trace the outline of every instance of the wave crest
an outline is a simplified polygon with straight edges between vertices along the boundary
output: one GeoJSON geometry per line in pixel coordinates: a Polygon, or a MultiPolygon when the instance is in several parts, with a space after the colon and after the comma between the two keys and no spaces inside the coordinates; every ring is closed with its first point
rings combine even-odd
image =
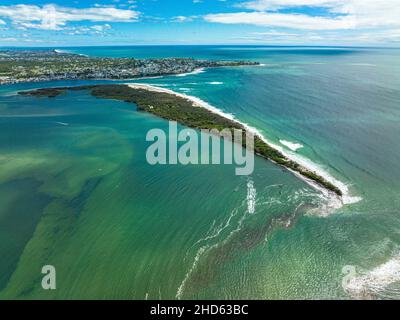
{"type": "Polygon", "coordinates": [[[364,272],[359,275],[352,278],[344,285],[344,289],[353,299],[387,299],[400,298],[400,285],[393,289],[389,287],[395,284],[400,284],[400,254],[392,258],[388,261],[382,264],[370,271],[364,272]]]}
{"type": "Polygon", "coordinates": [[[125,84],[135,89],[145,89],[151,91],[168,93],[191,101],[195,106],[204,108],[227,119],[240,124],[247,130],[257,136],[270,146],[283,154],[286,158],[295,162],[307,169],[317,174],[340,189],[343,195],[344,196],[340,197],[321,186],[313,180],[309,179],[294,171],[289,169],[288,170],[317,190],[321,192],[321,193],[327,201],[327,206],[329,209],[329,213],[341,208],[344,205],[357,203],[363,199],[360,197],[355,197],[351,195],[348,186],[343,182],[338,180],[332,176],[325,170],[310,160],[291,151],[284,150],[282,147],[271,142],[261,133],[261,131],[245,123],[238,120],[233,114],[225,112],[211,105],[200,98],[176,92],[172,90],[158,87],[146,84],[136,83],[127,83],[125,84]]]}

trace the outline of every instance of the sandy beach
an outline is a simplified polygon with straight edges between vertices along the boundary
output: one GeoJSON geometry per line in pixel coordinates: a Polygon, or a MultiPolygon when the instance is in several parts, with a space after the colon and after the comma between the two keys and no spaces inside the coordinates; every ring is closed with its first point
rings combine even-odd
{"type": "Polygon", "coordinates": [[[348,186],[335,178],[318,165],[306,158],[294,152],[287,151],[281,147],[271,142],[257,129],[236,119],[234,115],[226,113],[197,97],[176,92],[172,90],[146,84],[136,83],[129,83],[128,86],[134,89],[142,89],[154,92],[159,92],[171,94],[191,101],[194,107],[199,107],[204,108],[212,112],[241,125],[264,141],[268,145],[282,153],[287,158],[297,163],[308,170],[316,173],[335,186],[340,189],[343,194],[341,197],[328,190],[314,181],[305,177],[297,172],[287,169],[316,189],[321,192],[324,197],[328,200],[328,205],[329,209],[338,209],[345,205],[359,202],[362,198],[358,197],[354,197],[349,194],[348,186]]]}

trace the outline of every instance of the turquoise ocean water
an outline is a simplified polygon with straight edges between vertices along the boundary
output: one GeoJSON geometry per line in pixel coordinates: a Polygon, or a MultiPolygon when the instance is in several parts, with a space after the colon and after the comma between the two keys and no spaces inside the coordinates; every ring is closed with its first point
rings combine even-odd
{"type": "Polygon", "coordinates": [[[400,142],[400,50],[371,48],[196,46],[126,47],[66,48],[61,50],[94,56],[150,58],[169,57],[188,57],[210,59],[242,59],[259,61],[262,66],[213,69],[194,74],[129,81],[151,84],[198,97],[261,131],[268,140],[325,171],[348,187],[353,202],[336,209],[316,190],[283,168],[257,158],[253,175],[246,177],[235,176],[233,165],[207,166],[150,166],[146,161],[146,133],[153,128],[168,129],[168,122],[138,111],[133,104],[93,98],[85,92],[72,92],[53,99],[16,96],[16,91],[40,87],[102,83],[106,81],[71,81],[9,85],[0,87],[0,265],[0,299],[91,299],[168,299],[183,298],[241,299],[302,299],[400,298],[400,142]],[[55,265],[57,272],[57,290],[49,292],[41,289],[41,267],[46,264],[55,265]],[[256,189],[256,211],[249,213],[247,197],[249,183],[256,189]],[[299,147],[296,151],[290,150],[291,143],[299,147]]]}

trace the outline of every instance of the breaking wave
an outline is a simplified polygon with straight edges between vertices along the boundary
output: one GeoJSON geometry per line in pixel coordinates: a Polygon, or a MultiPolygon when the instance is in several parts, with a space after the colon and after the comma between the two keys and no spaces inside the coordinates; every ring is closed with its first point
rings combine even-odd
{"type": "Polygon", "coordinates": [[[248,211],[250,214],[254,214],[255,213],[256,199],[257,192],[254,186],[254,182],[252,180],[249,180],[248,184],[247,182],[247,207],[248,211]]]}
{"type": "Polygon", "coordinates": [[[387,299],[400,298],[400,255],[398,255],[393,257],[388,261],[378,266],[372,270],[364,272],[349,279],[347,282],[343,284],[344,290],[354,299],[387,299]]]}
{"type": "Polygon", "coordinates": [[[302,144],[290,142],[291,141],[282,140],[278,141],[283,145],[289,148],[290,150],[295,151],[304,147],[302,144]]]}
{"type": "Polygon", "coordinates": [[[343,195],[340,197],[312,180],[307,178],[295,171],[288,169],[288,170],[311,186],[319,191],[325,200],[327,208],[326,213],[329,213],[341,208],[344,205],[357,203],[363,199],[360,197],[350,195],[349,187],[343,182],[338,180],[329,174],[325,169],[308,159],[292,151],[288,151],[282,148],[282,147],[271,142],[257,129],[235,118],[233,114],[225,112],[213,106],[197,97],[179,93],[169,89],[154,86],[146,84],[136,83],[127,83],[125,84],[135,89],[145,89],[151,91],[168,93],[191,101],[196,106],[204,108],[227,119],[240,124],[247,130],[262,139],[264,142],[280,152],[288,159],[298,163],[305,168],[317,174],[340,189],[343,195]]]}
{"type": "Polygon", "coordinates": [[[178,74],[177,73],[176,77],[185,77],[191,75],[200,74],[205,72],[205,68],[199,68],[191,72],[178,74]]]}

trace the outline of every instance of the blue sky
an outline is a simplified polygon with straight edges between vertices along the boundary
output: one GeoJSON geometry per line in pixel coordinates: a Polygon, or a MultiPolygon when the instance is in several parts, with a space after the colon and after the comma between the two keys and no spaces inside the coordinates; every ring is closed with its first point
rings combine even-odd
{"type": "Polygon", "coordinates": [[[247,44],[270,45],[371,45],[398,46],[400,42],[400,0],[118,0],[80,1],[66,0],[62,1],[2,0],[0,4],[0,46],[59,46],[104,45],[193,44],[247,44]]]}

